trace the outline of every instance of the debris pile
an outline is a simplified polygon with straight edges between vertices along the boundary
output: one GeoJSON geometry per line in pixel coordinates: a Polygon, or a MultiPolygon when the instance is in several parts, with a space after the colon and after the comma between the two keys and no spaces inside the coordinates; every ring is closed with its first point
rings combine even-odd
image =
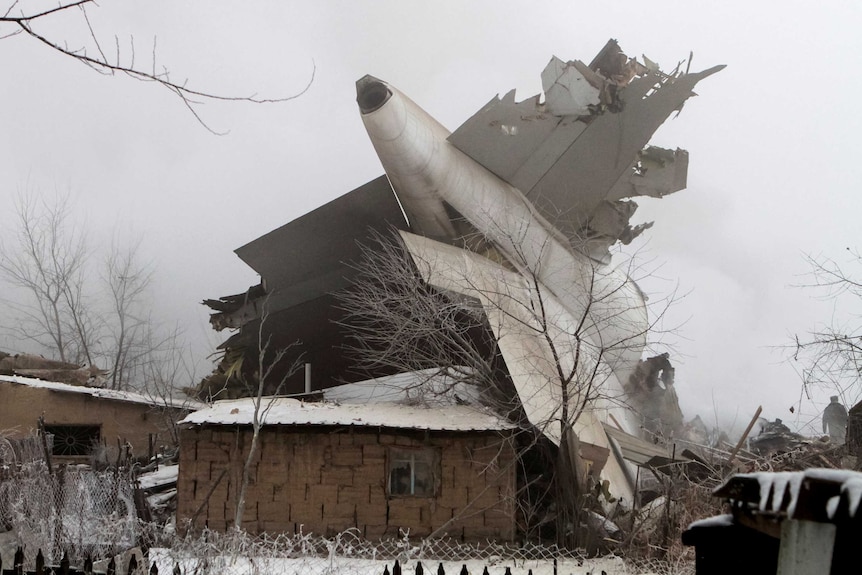
{"type": "MultiPolygon", "coordinates": [[[[638,505],[629,517],[610,516],[624,531],[617,550],[628,558],[670,561],[692,557],[693,549],[682,546],[680,535],[690,524],[705,517],[726,513],[725,503],[716,491],[721,485],[733,483],[728,478],[747,476],[765,477],[774,474],[779,477],[801,474],[813,469],[820,469],[825,474],[844,474],[859,470],[859,460],[853,450],[849,435],[847,444],[833,440],[828,433],[818,437],[806,437],[792,431],[779,419],[770,421],[759,417],[759,409],[742,438],[732,442],[718,427],[710,430],[698,416],[684,424],[679,435],[670,441],[675,459],[662,466],[657,460],[641,466],[638,473],[638,505]]],[[[654,376],[643,381],[656,381],[654,376]]]]}
{"type": "Polygon", "coordinates": [[[639,362],[629,379],[625,390],[633,406],[643,419],[644,429],[650,434],[666,438],[680,435],[684,420],[674,385],[674,377],[675,371],[669,359],[668,352],[639,362]]]}
{"type": "Polygon", "coordinates": [[[137,504],[139,516],[146,521],[154,521],[163,525],[172,520],[176,512],[177,494],[178,463],[172,461],[167,464],[153,465],[143,469],[137,477],[138,486],[135,497],[139,502],[141,498],[146,502],[146,506],[137,504]]]}
{"type": "Polygon", "coordinates": [[[13,355],[0,351],[0,375],[15,375],[80,386],[102,387],[108,372],[92,366],[82,366],[77,364],[48,359],[40,356],[25,354],[19,354],[13,355]]]}

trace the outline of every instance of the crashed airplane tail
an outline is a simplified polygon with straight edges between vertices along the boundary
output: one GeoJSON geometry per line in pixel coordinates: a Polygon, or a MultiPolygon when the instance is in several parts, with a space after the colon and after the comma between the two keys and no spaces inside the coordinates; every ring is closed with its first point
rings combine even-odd
{"type": "MultiPolygon", "coordinates": [[[[231,350],[257,350],[261,332],[276,346],[297,343],[317,382],[357,381],[378,374],[356,373],[343,351],[349,338],[336,294],[351,287],[362,249],[358,246],[373,234],[399,229],[399,241],[425,283],[445,292],[478,301],[529,422],[556,444],[572,428],[581,442],[612,454],[602,472],[614,492],[631,502],[634,489],[631,470],[607,433],[608,424],[627,437],[639,435],[643,420],[625,396],[645,350],[650,323],[642,291],[626,273],[609,265],[609,246],[629,242],[652,224],[630,224],[637,205],[628,198],[640,196],[662,197],[685,188],[689,155],[683,150],[667,150],[648,145],[654,131],[693,94],[696,83],[723,68],[665,74],[647,58],[642,64],[624,54],[612,39],[590,64],[553,58],[542,73],[544,93],[516,103],[514,91],[492,100],[452,133],[390,84],[366,75],[356,85],[359,114],[387,174],[238,249],[236,253],[262,276],[260,289],[214,302],[214,325],[241,328],[222,346],[231,350]],[[303,239],[315,236],[313,246],[303,239]]],[[[296,375],[283,392],[302,391],[301,375],[296,375]]]]}

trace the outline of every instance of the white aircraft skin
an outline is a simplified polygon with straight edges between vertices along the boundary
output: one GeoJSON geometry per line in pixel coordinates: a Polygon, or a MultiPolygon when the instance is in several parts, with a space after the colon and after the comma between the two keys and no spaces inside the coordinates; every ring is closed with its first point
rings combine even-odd
{"type": "MultiPolygon", "coordinates": [[[[566,429],[569,425],[581,441],[608,449],[612,454],[614,449],[602,425],[611,418],[628,433],[638,436],[641,420],[621,399],[624,393],[618,381],[591,349],[582,347],[577,366],[573,365],[575,344],[569,336],[578,320],[571,317],[553,294],[543,293],[543,304],[554,321],[549,323],[549,334],[559,355],[555,357],[543,337],[536,337],[539,319],[522,302],[534,299],[529,287],[518,274],[476,253],[401,230],[400,235],[419,272],[425,281],[443,290],[464,294],[476,299],[482,304],[528,419],[541,432],[558,446],[566,429]],[[602,390],[597,394],[590,393],[589,406],[576,419],[572,414],[581,407],[583,397],[577,393],[583,388],[575,382],[569,389],[569,415],[565,418],[562,412],[563,398],[558,367],[567,372],[574,370],[583,381],[599,381],[602,390]]],[[[601,472],[602,478],[608,480],[612,491],[620,501],[632,503],[635,491],[632,479],[637,471],[615,453],[606,462],[601,472]]]]}
{"type": "Polygon", "coordinates": [[[412,228],[426,236],[454,239],[456,233],[442,202],[448,203],[495,245],[527,277],[535,276],[542,285],[559,300],[572,317],[586,319],[578,334],[589,337],[619,381],[625,382],[641,358],[646,342],[648,319],[643,295],[635,283],[623,272],[593,260],[574,249],[566,237],[540,216],[521,191],[502,180],[447,141],[450,132],[397,89],[367,75],[357,83],[358,99],[364,124],[391,184],[409,219],[412,228]]]}
{"type": "MultiPolygon", "coordinates": [[[[573,425],[581,441],[612,449],[601,423],[614,411],[627,432],[638,435],[639,417],[620,402],[623,386],[641,358],[646,342],[648,319],[643,293],[625,273],[593,260],[574,249],[566,237],[539,214],[522,193],[449,143],[449,131],[397,89],[368,75],[357,83],[357,92],[364,125],[412,228],[425,236],[453,239],[458,235],[442,202],[447,202],[487,238],[522,272],[525,289],[534,276],[550,295],[546,302],[555,312],[554,338],[562,355],[556,359],[565,370],[575,364],[575,351],[574,334],[591,339],[595,353],[580,353],[578,373],[589,373],[596,364],[606,390],[573,425]]],[[[560,392],[556,368],[546,341],[527,328],[530,318],[517,319],[518,311],[511,301],[488,301],[488,294],[512,293],[512,274],[479,255],[464,250],[462,259],[451,256],[457,249],[432,242],[420,242],[401,233],[415,262],[433,262],[437,269],[420,269],[429,283],[476,297],[482,301],[529,419],[557,445],[563,432],[559,425],[560,392]],[[475,293],[477,286],[484,286],[487,294],[475,293]]],[[[609,458],[602,475],[621,499],[632,502],[634,490],[626,462],[616,456],[609,458]]],[[[577,405],[578,397],[571,397],[570,404],[577,405]]]]}

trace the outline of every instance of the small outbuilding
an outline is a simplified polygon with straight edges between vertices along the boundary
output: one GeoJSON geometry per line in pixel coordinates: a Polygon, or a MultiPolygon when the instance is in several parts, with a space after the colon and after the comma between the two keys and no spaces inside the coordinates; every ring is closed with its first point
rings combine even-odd
{"type": "MultiPolygon", "coordinates": [[[[61,383],[13,375],[0,375],[0,429],[3,437],[13,440],[31,436],[37,430],[39,417],[43,417],[45,431],[52,436],[52,456],[61,462],[89,461],[96,452],[111,461],[116,456],[120,442],[135,455],[146,455],[152,446],[175,441],[176,423],[190,412],[207,405],[194,400],[151,397],[136,393],[61,383]]],[[[4,452],[8,458],[14,455],[14,448],[4,452]]]]}
{"type": "MultiPolygon", "coordinates": [[[[390,403],[337,404],[280,397],[263,399],[260,409],[261,425],[258,448],[252,460],[242,527],[254,533],[312,533],[330,536],[354,527],[369,539],[397,537],[408,531],[411,536],[449,536],[466,541],[487,540],[510,541],[515,533],[516,462],[512,423],[471,404],[427,407],[390,403]]],[[[191,522],[193,528],[225,529],[233,525],[244,466],[253,437],[254,398],[216,402],[212,407],[191,414],[181,422],[177,522],[191,522]]]]}

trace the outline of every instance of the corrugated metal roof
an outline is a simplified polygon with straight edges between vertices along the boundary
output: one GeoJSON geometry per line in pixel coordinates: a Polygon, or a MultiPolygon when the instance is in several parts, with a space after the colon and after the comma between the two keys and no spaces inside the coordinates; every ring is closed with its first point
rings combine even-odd
{"type": "MultiPolygon", "coordinates": [[[[425,430],[454,431],[504,430],[515,428],[513,424],[488,411],[475,407],[464,405],[441,407],[425,407],[383,403],[357,404],[316,403],[281,397],[263,398],[261,406],[261,419],[265,425],[324,425],[382,427],[425,430]]],[[[251,425],[254,411],[254,398],[218,401],[208,408],[190,414],[180,423],[190,425],[251,425]]]]}
{"type": "Polygon", "coordinates": [[[19,376],[0,375],[0,383],[10,383],[59,392],[89,395],[97,398],[141,404],[157,407],[168,407],[180,409],[197,410],[209,405],[190,398],[166,398],[155,396],[149,396],[133,392],[121,391],[99,388],[73,385],[56,382],[51,382],[38,379],[19,376]]]}

